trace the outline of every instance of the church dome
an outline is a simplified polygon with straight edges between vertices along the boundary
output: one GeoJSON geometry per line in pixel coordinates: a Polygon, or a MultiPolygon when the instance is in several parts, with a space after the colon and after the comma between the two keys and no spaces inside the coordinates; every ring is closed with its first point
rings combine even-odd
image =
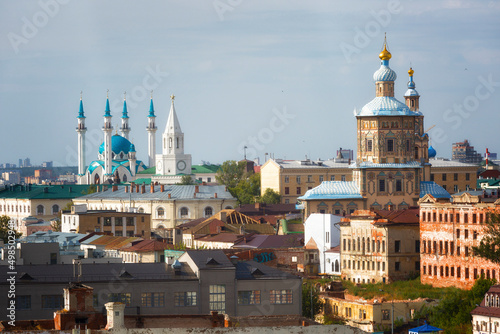
{"type": "Polygon", "coordinates": [[[437,153],[435,149],[431,146],[428,149],[428,156],[429,158],[433,158],[435,157],[437,153]]]}
{"type": "MultiPolygon", "coordinates": [[[[111,140],[111,144],[112,152],[116,155],[114,156],[119,156],[122,152],[124,155],[129,153],[131,146],[132,145],[130,141],[123,137],[117,134],[116,134],[112,136],[111,140]]],[[[99,154],[104,154],[104,142],[100,145],[99,150],[99,154]]]]}
{"type": "Polygon", "coordinates": [[[373,75],[373,79],[375,82],[382,81],[395,81],[397,77],[396,73],[388,66],[389,65],[384,63],[388,61],[383,61],[382,65],[381,66],[373,75]]]}

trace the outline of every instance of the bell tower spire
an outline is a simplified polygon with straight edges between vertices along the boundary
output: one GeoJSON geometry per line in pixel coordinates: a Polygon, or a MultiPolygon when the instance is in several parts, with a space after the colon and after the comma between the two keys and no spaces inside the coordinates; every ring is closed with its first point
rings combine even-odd
{"type": "Polygon", "coordinates": [[[405,94],[404,96],[406,105],[410,108],[411,111],[418,111],[419,109],[419,94],[416,90],[415,87],[415,83],[413,79],[414,70],[413,70],[411,66],[408,72],[409,76],[409,80],[407,85],[408,89],[405,94]]]}

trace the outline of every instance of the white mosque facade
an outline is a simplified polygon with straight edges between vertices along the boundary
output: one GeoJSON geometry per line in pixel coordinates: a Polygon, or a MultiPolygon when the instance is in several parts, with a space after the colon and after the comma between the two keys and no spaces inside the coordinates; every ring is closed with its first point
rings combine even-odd
{"type": "Polygon", "coordinates": [[[86,167],[85,158],[85,134],[87,129],[85,125],[85,117],[82,98],[80,101],[80,109],[77,117],[78,123],[77,131],[78,139],[78,184],[111,184],[131,182],[137,178],[137,173],[145,170],[149,167],[156,167],[156,174],[152,181],[165,184],[174,184],[180,182],[183,174],[191,175],[191,155],[184,153],[184,135],[181,130],[174,107],[174,96],[172,96],[171,107],[166,127],[162,137],[162,154],[156,154],[156,144],[155,135],[157,128],[155,122],[156,117],[152,97],[150,104],[150,108],[148,116],[148,124],[146,128],[148,135],[148,167],[143,161],[137,160],[135,146],[129,140],[129,134],[131,130],[128,123],[129,117],[125,98],[121,120],[120,135],[117,130],[113,136],[112,118],[109,103],[109,98],[107,98],[104,116],[103,133],[104,141],[99,147],[97,159],[91,162],[86,167]]]}

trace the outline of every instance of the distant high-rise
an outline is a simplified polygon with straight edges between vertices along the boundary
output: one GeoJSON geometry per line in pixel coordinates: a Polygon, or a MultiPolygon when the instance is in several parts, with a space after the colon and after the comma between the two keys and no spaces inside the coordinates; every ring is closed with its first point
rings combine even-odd
{"type": "Polygon", "coordinates": [[[19,167],[23,167],[23,160],[21,159],[18,160],[19,164],[19,167]]]}
{"type": "Polygon", "coordinates": [[[27,159],[24,159],[23,166],[24,167],[31,167],[31,163],[29,158],[25,158],[27,159]]]}
{"type": "Polygon", "coordinates": [[[453,143],[452,150],[452,160],[455,160],[466,163],[481,163],[482,157],[480,153],[476,152],[473,146],[470,145],[469,141],[466,139],[462,142],[453,143]]]}

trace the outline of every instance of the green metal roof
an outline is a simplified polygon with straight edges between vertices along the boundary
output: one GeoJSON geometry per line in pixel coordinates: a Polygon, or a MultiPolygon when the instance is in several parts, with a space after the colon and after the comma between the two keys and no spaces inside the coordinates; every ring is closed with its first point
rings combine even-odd
{"type": "Polygon", "coordinates": [[[136,174],[148,174],[155,175],[156,173],[156,167],[154,166],[139,172],[136,174]]]}
{"type": "Polygon", "coordinates": [[[151,178],[138,178],[131,182],[134,182],[136,184],[143,184],[143,183],[148,185],[151,184],[151,178]]]}
{"type": "Polygon", "coordinates": [[[90,185],[16,185],[12,187],[8,186],[2,191],[0,191],[0,198],[7,199],[7,198],[26,199],[71,199],[82,196],[88,191],[90,185]]]}
{"type": "Polygon", "coordinates": [[[220,166],[221,165],[192,165],[191,172],[193,174],[213,173],[215,173],[219,170],[220,166]]]}

